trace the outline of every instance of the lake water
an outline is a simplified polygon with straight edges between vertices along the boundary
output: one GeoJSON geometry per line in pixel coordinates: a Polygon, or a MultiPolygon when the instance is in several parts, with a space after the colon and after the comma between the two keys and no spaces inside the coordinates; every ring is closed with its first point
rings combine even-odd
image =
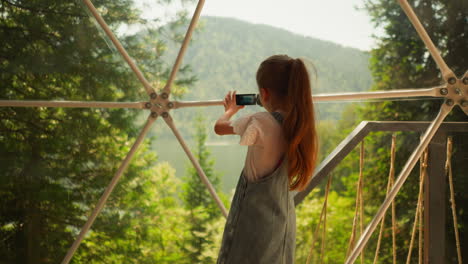
{"type": "MultiPolygon", "coordinates": [[[[222,192],[228,194],[235,188],[244,164],[247,147],[241,146],[234,142],[222,141],[217,141],[215,142],[207,142],[206,146],[211,153],[211,157],[214,161],[214,171],[220,175],[222,192]]],[[[189,159],[176,139],[167,140],[161,139],[157,139],[152,144],[152,149],[154,149],[158,155],[158,161],[167,161],[175,168],[177,177],[180,178],[187,174],[187,167],[192,165],[189,159]]],[[[192,141],[187,141],[187,145],[193,150],[196,143],[192,141]]]]}

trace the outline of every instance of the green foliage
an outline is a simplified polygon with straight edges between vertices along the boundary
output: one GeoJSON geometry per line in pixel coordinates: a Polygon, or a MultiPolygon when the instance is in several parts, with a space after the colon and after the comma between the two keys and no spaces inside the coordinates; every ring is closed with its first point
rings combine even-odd
{"type": "MultiPolygon", "coordinates": [[[[0,263],[59,263],[69,248],[133,142],[140,127],[134,125],[135,111],[115,109],[69,109],[40,108],[0,108],[0,263]]],[[[0,98],[14,100],[42,100],[125,101],[140,100],[144,92],[141,85],[113,48],[103,41],[103,36],[78,1],[39,0],[35,1],[6,1],[0,1],[0,54],[0,98]]],[[[124,174],[72,263],[128,263],[128,257],[139,263],[173,263],[182,257],[175,234],[185,227],[176,221],[186,213],[178,207],[174,193],[177,182],[168,164],[154,166],[156,156],[148,153],[146,141],[124,174]]],[[[120,36],[122,42],[150,80],[164,82],[168,71],[161,59],[162,53],[148,52],[145,45],[157,45],[163,51],[164,43],[157,41],[157,31],[153,31],[149,42],[141,43],[132,35],[120,36]]],[[[94,3],[114,31],[120,24],[133,25],[146,23],[129,0],[108,1],[102,0],[94,3]]],[[[180,84],[189,85],[193,78],[186,72],[181,73],[180,84]]]]}
{"type": "Polygon", "coordinates": [[[159,163],[151,169],[144,172],[140,176],[129,183],[118,204],[114,205],[114,212],[107,217],[99,216],[99,224],[106,226],[103,230],[93,230],[83,242],[74,260],[74,263],[182,263],[185,257],[180,247],[181,235],[187,227],[179,220],[187,216],[187,212],[181,207],[176,195],[177,187],[182,183],[174,175],[174,169],[167,163],[159,163]]]}
{"type": "MultiPolygon", "coordinates": [[[[184,180],[183,191],[182,195],[185,208],[188,212],[186,220],[188,227],[189,234],[184,242],[184,249],[187,253],[187,258],[185,263],[215,263],[219,249],[224,222],[224,218],[203,182],[194,167],[190,164],[187,170],[188,175],[184,180]]],[[[196,131],[195,138],[196,144],[195,155],[207,177],[215,189],[219,191],[220,177],[213,169],[214,161],[210,156],[210,152],[205,145],[207,136],[206,129],[206,125],[202,117],[198,116],[194,124],[196,131]]]]}
{"type": "MultiPolygon", "coordinates": [[[[410,87],[430,87],[439,85],[442,81],[438,68],[403,11],[395,1],[370,0],[366,2],[366,7],[375,24],[384,28],[384,34],[379,38],[378,47],[371,51],[371,69],[374,80],[373,90],[381,90],[400,89],[410,87]]],[[[467,6],[463,1],[409,1],[430,36],[441,52],[444,59],[457,76],[461,76],[466,70],[468,62],[467,56],[463,56],[468,45],[468,38],[462,33],[466,31],[466,21],[463,17],[467,6]]],[[[438,100],[431,100],[424,99],[416,101],[390,101],[364,104],[357,112],[360,119],[373,120],[412,121],[429,121],[435,117],[442,102],[438,100]]],[[[374,165],[367,171],[373,178],[368,184],[367,195],[370,201],[382,201],[385,194],[381,191],[387,180],[389,167],[389,148],[391,135],[387,133],[374,133],[368,140],[368,146],[366,150],[369,154],[366,162],[374,165]]],[[[407,248],[412,221],[416,204],[419,178],[417,169],[415,168],[397,197],[397,216],[399,220],[399,228],[398,244],[401,249],[398,254],[399,263],[406,260],[407,248]]],[[[465,176],[468,169],[462,158],[467,156],[466,147],[466,137],[462,134],[451,133],[454,137],[456,152],[454,156],[454,174],[459,186],[466,186],[467,182],[465,176]]],[[[419,142],[419,136],[415,133],[398,133],[396,172],[400,171],[410,154],[419,142]]],[[[467,223],[465,211],[466,197],[461,187],[455,189],[458,209],[459,222],[467,223]]],[[[451,237],[447,239],[447,262],[454,262],[454,242],[451,224],[451,215],[447,214],[447,228],[451,237]]],[[[447,121],[467,121],[467,116],[456,107],[448,117],[447,121]]],[[[466,225],[460,224],[459,229],[464,245],[468,240],[466,225]]],[[[390,247],[389,239],[384,240],[383,248],[390,247]]],[[[384,261],[383,263],[390,263],[390,258],[384,261]]],[[[449,197],[445,200],[447,207],[449,197]]]]}
{"type": "MultiPolygon", "coordinates": [[[[354,196],[348,196],[331,191],[328,198],[327,217],[324,252],[323,259],[324,263],[339,263],[345,261],[345,256],[348,245],[353,223],[355,200],[354,196]]],[[[305,263],[309,254],[312,241],[312,237],[317,227],[323,204],[322,189],[317,188],[311,192],[297,208],[297,227],[296,250],[296,263],[305,263]]],[[[323,222],[315,240],[315,244],[311,253],[311,263],[320,263],[322,241],[323,222]]],[[[371,216],[367,215],[364,221],[369,221],[371,216]]],[[[357,227],[357,234],[359,234],[359,224],[357,227]]]]}
{"type": "MultiPolygon", "coordinates": [[[[385,31],[378,39],[378,47],[370,52],[371,56],[370,63],[374,83],[373,90],[401,89],[412,87],[430,87],[439,85],[442,81],[439,71],[410,22],[396,1],[367,0],[366,7],[376,26],[382,27],[385,31]]],[[[449,67],[460,77],[466,70],[468,57],[463,55],[468,44],[464,11],[467,7],[463,1],[409,1],[435,44],[440,50],[449,67]]],[[[442,101],[422,99],[417,101],[383,101],[349,106],[337,126],[335,135],[326,135],[327,139],[342,138],[363,120],[406,121],[430,121],[435,117],[442,101]]],[[[391,133],[370,133],[365,140],[364,179],[364,198],[366,222],[373,216],[384,199],[389,169],[391,133]]],[[[397,237],[397,263],[406,262],[412,225],[416,206],[419,182],[419,170],[415,168],[396,197],[397,237]]],[[[456,185],[455,189],[462,249],[468,238],[466,230],[466,196],[462,186],[466,186],[467,163],[463,161],[468,154],[465,134],[451,133],[454,137],[455,149],[453,164],[456,185]]],[[[359,152],[357,148],[333,171],[334,179],[329,205],[330,210],[340,205],[339,201],[334,201],[333,193],[339,194],[340,199],[352,201],[355,197],[359,166],[359,152]]],[[[341,222],[332,224],[335,219],[331,216],[327,225],[326,262],[334,263],[343,261],[346,247],[342,240],[348,241],[350,234],[349,223],[353,220],[349,216],[341,222]],[[333,232],[344,227],[346,231],[340,234],[333,232]]],[[[302,226],[309,230],[308,236],[298,239],[298,260],[305,261],[310,245],[311,234],[318,221],[321,199],[309,197],[298,209],[298,232],[302,226]],[[307,214],[307,206],[312,213],[307,214]]],[[[421,136],[417,133],[399,132],[397,136],[396,175],[400,172],[408,158],[419,142],[421,136]]],[[[446,263],[456,263],[453,228],[451,212],[447,209],[446,215],[448,235],[446,241],[446,263]]],[[[379,263],[392,263],[390,223],[389,213],[387,213],[386,227],[382,242],[379,263]]],[[[371,263],[375,250],[376,232],[367,245],[365,263],[371,263]]],[[[466,115],[457,108],[446,118],[450,121],[467,121],[466,115]]],[[[317,263],[320,246],[320,241],[315,245],[312,263],[317,263]]],[[[344,206],[337,218],[342,217],[353,210],[344,206]]],[[[412,263],[417,261],[417,252],[413,251],[412,263]]],[[[315,194],[322,194],[324,190],[318,189],[315,194]]],[[[449,207],[449,201],[447,196],[444,203],[449,207]]]]}

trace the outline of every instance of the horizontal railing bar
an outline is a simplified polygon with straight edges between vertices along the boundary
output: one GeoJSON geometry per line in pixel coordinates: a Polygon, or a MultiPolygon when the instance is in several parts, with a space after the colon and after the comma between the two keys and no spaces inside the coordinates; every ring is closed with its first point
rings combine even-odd
{"type": "Polygon", "coordinates": [[[144,109],[146,102],[114,102],[92,101],[55,101],[33,100],[0,100],[0,107],[53,107],[76,108],[127,108],[144,109]]]}
{"type": "Polygon", "coordinates": [[[222,106],[223,104],[223,100],[208,100],[206,101],[173,101],[174,105],[174,108],[193,107],[213,106],[222,106]]]}
{"type": "MultiPolygon", "coordinates": [[[[439,87],[412,89],[391,90],[379,91],[361,92],[339,93],[333,93],[317,94],[312,96],[313,102],[334,101],[366,100],[378,99],[401,98],[428,97],[444,97],[446,96],[441,94],[440,89],[447,87],[445,86],[437,86],[439,87]]],[[[174,101],[174,108],[191,107],[214,106],[223,106],[223,100],[208,100],[206,101],[174,101]]]]}
{"type": "MultiPolygon", "coordinates": [[[[383,131],[392,132],[405,131],[424,132],[432,122],[418,121],[363,121],[338,145],[316,169],[314,174],[307,188],[303,191],[296,194],[294,198],[296,206],[303,201],[303,200],[316,186],[320,184],[323,179],[327,177],[332,170],[362,141],[363,138],[371,132],[383,131]]],[[[443,122],[439,128],[437,133],[444,132],[468,132],[468,122],[443,122]]]]}
{"type": "Polygon", "coordinates": [[[315,173],[305,190],[297,193],[294,197],[295,204],[296,206],[303,201],[303,200],[322,180],[328,176],[331,171],[342,161],[369,132],[369,126],[367,121],[363,121],[329,154],[325,160],[321,162],[319,166],[316,167],[315,173]]]}
{"type": "MultiPolygon", "coordinates": [[[[381,131],[394,132],[402,131],[403,132],[411,131],[418,132],[424,132],[432,122],[424,121],[369,121],[367,125],[371,126],[370,129],[373,132],[381,131]]],[[[468,122],[443,122],[437,131],[456,132],[468,132],[468,122]]]]}
{"type": "Polygon", "coordinates": [[[444,86],[437,87],[429,88],[402,89],[377,91],[361,92],[337,93],[333,93],[317,94],[312,96],[313,101],[336,101],[359,100],[378,99],[399,98],[422,97],[445,97],[438,91],[441,89],[446,87],[444,86]]]}

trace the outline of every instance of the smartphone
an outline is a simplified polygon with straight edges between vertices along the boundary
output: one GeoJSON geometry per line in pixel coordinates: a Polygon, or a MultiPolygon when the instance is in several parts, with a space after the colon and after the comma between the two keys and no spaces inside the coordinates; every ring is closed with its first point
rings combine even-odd
{"type": "Polygon", "coordinates": [[[236,94],[236,104],[239,105],[253,105],[258,104],[259,101],[258,96],[257,94],[236,94]]]}

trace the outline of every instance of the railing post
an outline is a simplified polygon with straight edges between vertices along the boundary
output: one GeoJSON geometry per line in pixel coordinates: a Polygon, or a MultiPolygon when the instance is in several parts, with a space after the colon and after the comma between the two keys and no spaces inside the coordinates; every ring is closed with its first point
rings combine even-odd
{"type": "Polygon", "coordinates": [[[447,134],[440,130],[433,138],[429,146],[427,174],[427,179],[425,179],[424,217],[424,264],[431,264],[445,263],[445,245],[446,237],[445,222],[446,220],[445,211],[447,201],[446,194],[445,163],[446,159],[446,144],[447,134]]]}

